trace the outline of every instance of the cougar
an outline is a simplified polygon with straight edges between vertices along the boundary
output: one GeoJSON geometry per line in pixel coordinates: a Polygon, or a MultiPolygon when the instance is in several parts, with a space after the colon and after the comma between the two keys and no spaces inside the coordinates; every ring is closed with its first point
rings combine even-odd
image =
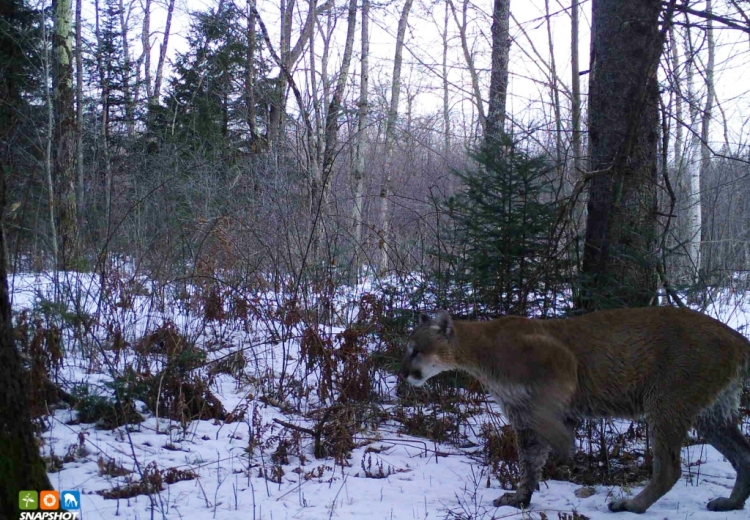
{"type": "Polygon", "coordinates": [[[520,474],[516,492],[506,493],[492,502],[496,506],[528,507],[550,450],[569,454],[574,446],[574,425],[579,418],[634,418],[644,416],[649,421],[653,451],[653,478],[633,499],[620,499],[609,503],[609,510],[642,513],[672,488],[681,476],[680,452],[683,440],[691,426],[732,464],[738,476],[729,497],[711,499],[707,506],[712,512],[741,509],[750,494],[750,444],[738,426],[740,398],[744,381],[750,380],[750,343],[745,337],[715,319],[691,310],[668,307],[654,307],[595,312],[574,318],[541,320],[507,316],[491,321],[453,321],[446,311],[439,311],[434,319],[424,316],[408,340],[401,374],[413,385],[420,386],[441,371],[459,369],[479,379],[501,407],[516,432],[520,474]]]}

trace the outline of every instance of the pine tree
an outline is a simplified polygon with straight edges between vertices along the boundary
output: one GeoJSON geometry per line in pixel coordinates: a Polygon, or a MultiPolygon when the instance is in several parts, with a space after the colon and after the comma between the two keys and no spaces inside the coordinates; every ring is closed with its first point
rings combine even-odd
{"type": "Polygon", "coordinates": [[[554,231],[558,206],[554,199],[554,186],[546,176],[555,169],[545,156],[532,154],[522,149],[520,144],[505,135],[497,144],[485,146],[472,155],[477,167],[467,171],[456,172],[463,185],[461,191],[446,202],[445,206],[455,231],[453,253],[446,273],[453,287],[463,294],[462,300],[474,303],[474,314],[526,314],[535,298],[543,298],[546,286],[554,275],[554,263],[549,259],[554,249],[554,231]]]}

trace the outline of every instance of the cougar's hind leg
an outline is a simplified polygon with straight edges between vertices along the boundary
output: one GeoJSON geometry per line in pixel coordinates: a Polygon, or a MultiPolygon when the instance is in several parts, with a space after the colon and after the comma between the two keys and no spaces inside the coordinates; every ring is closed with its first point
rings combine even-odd
{"type": "Polygon", "coordinates": [[[688,427],[688,423],[681,421],[674,422],[664,421],[653,421],[652,425],[653,437],[653,473],[652,478],[643,490],[632,499],[620,499],[609,503],[609,509],[614,512],[628,511],[635,513],[643,513],[655,502],[670,490],[679,479],[681,474],[680,453],[682,442],[688,427]]]}
{"type": "Polygon", "coordinates": [[[547,458],[550,449],[548,445],[537,432],[529,428],[516,429],[520,476],[516,492],[506,493],[493,501],[494,507],[509,506],[520,508],[528,508],[533,493],[541,477],[541,470],[547,458]]]}
{"type": "Polygon", "coordinates": [[[750,494],[750,443],[743,435],[736,423],[736,411],[733,406],[728,406],[723,399],[728,397],[734,404],[739,402],[734,395],[721,395],[716,404],[703,413],[696,421],[695,427],[699,434],[731,463],[737,474],[735,484],[729,497],[720,497],[712,500],[706,505],[710,511],[724,511],[742,509],[750,494]]]}

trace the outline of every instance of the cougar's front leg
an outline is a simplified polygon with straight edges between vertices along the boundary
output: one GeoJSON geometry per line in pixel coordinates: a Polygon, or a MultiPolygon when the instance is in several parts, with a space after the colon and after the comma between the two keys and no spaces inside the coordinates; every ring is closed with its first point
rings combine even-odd
{"type": "Polygon", "coordinates": [[[506,506],[511,506],[519,508],[528,508],[533,493],[541,477],[541,471],[549,452],[549,445],[531,428],[516,429],[518,455],[519,459],[520,478],[517,487],[516,492],[506,493],[492,502],[495,507],[506,506]]]}

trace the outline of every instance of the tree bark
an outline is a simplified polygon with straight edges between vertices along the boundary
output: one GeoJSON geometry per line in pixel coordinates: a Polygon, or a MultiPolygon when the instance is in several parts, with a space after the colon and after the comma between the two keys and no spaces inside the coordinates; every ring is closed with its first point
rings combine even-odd
{"type": "Polygon", "coordinates": [[[468,0],[464,0],[462,7],[462,18],[459,20],[454,4],[452,0],[448,0],[448,4],[452,12],[454,20],[459,30],[459,36],[464,57],[470,77],[475,105],[477,109],[479,124],[483,132],[486,130],[486,118],[480,85],[479,84],[479,77],[475,67],[473,58],[468,44],[467,29],[467,20],[468,0]]]}
{"type": "Polygon", "coordinates": [[[368,101],[369,73],[369,18],[370,0],[362,0],[361,29],[360,81],[357,126],[357,137],[353,172],[354,190],[354,200],[352,217],[354,229],[353,233],[356,258],[355,265],[359,270],[359,251],[361,247],[362,237],[364,190],[365,158],[365,152],[367,140],[367,130],[369,110],[368,101]]]}
{"type": "Polygon", "coordinates": [[[579,41],[578,37],[579,33],[579,0],[571,0],[571,85],[572,97],[571,101],[572,131],[571,141],[573,158],[573,173],[575,182],[582,173],[581,146],[581,102],[580,85],[579,62],[579,41]]]}
{"type": "Polygon", "coordinates": [[[562,182],[563,162],[562,127],[560,99],[555,55],[554,50],[554,42],[552,34],[551,16],[549,6],[549,0],[545,0],[545,16],[550,56],[550,91],[553,109],[555,124],[555,147],[556,169],[558,176],[562,182]]]}
{"type": "Polygon", "coordinates": [[[76,0],[75,13],[75,23],[76,27],[75,42],[76,82],[76,172],[77,210],[80,219],[84,211],[84,201],[85,193],[83,160],[84,162],[83,149],[83,61],[82,57],[83,53],[82,40],[82,0],[76,0]]]}
{"type": "Polygon", "coordinates": [[[255,67],[254,65],[256,46],[255,0],[247,0],[247,48],[246,69],[245,100],[247,108],[247,113],[246,118],[251,145],[252,147],[256,147],[256,142],[258,137],[257,128],[257,121],[255,93],[255,67]]]}
{"type": "Polygon", "coordinates": [[[508,67],[509,63],[510,39],[509,31],[510,11],[510,0],[494,0],[491,32],[492,36],[492,53],[490,77],[489,103],[485,133],[486,141],[496,140],[503,134],[505,125],[507,92],[509,77],[508,67]]]}
{"type": "Polygon", "coordinates": [[[443,45],[442,62],[443,111],[443,119],[444,125],[443,129],[444,147],[443,154],[447,159],[451,143],[451,138],[450,134],[451,130],[449,98],[448,63],[448,42],[449,10],[450,2],[446,2],[445,8],[442,41],[443,45]]]}
{"type": "Polygon", "coordinates": [[[54,11],[54,34],[53,45],[54,67],[54,109],[55,121],[54,144],[54,176],[56,192],[57,226],[60,242],[59,269],[68,269],[74,266],[79,259],[79,244],[76,201],[76,176],[75,165],[76,143],[74,95],[72,84],[72,29],[71,25],[72,7],[71,0],[56,0],[54,11]]]}
{"type": "Polygon", "coordinates": [[[10,0],[0,3],[0,17],[7,23],[6,30],[0,31],[0,518],[18,518],[20,513],[18,506],[19,492],[23,490],[52,489],[38,446],[35,440],[29,411],[30,407],[22,363],[13,338],[11,312],[7,282],[5,233],[1,216],[5,214],[6,196],[6,179],[12,170],[11,144],[15,137],[18,109],[21,102],[19,88],[22,81],[25,54],[18,44],[20,40],[14,32],[22,2],[10,0]]]}
{"type": "Polygon", "coordinates": [[[157,106],[159,102],[164,66],[166,59],[169,38],[171,30],[171,25],[175,4],[175,0],[169,0],[167,11],[167,16],[162,43],[160,46],[159,58],[155,78],[154,86],[149,103],[150,106],[157,106]]]}
{"type": "Polygon", "coordinates": [[[404,42],[409,13],[414,0],[405,0],[398,23],[396,46],[394,54],[394,63],[392,77],[391,96],[386,125],[385,148],[385,167],[384,178],[380,193],[381,204],[380,209],[380,216],[381,228],[379,242],[381,252],[379,266],[380,273],[384,273],[388,270],[389,260],[389,250],[388,243],[390,232],[389,195],[392,176],[392,155],[395,138],[401,83],[401,72],[404,42]]]}
{"type": "Polygon", "coordinates": [[[347,31],[341,67],[327,111],[325,125],[325,146],[323,154],[323,159],[321,195],[323,200],[325,200],[332,174],[334,161],[338,146],[339,119],[352,56],[356,24],[357,0],[349,0],[347,24],[347,31]]]}
{"type": "MultiPolygon", "coordinates": [[[[589,101],[589,130],[591,165],[586,236],[581,283],[580,305],[585,309],[645,306],[653,301],[656,289],[655,252],[657,198],[656,194],[659,109],[659,94],[656,74],[666,32],[659,30],[660,3],[652,0],[593,0],[593,12],[591,71],[589,101]]],[[[671,21],[671,9],[665,18],[671,21]]]]}
{"type": "MultiPolygon", "coordinates": [[[[696,212],[699,216],[701,225],[693,230],[695,239],[698,243],[696,247],[698,252],[695,264],[695,281],[699,281],[700,269],[700,245],[702,241],[702,210],[700,191],[700,180],[707,177],[711,162],[711,151],[709,146],[710,130],[715,93],[714,84],[715,52],[715,44],[713,22],[709,17],[706,21],[706,42],[708,55],[705,74],[706,88],[706,98],[701,121],[700,152],[700,168],[699,177],[693,185],[694,202],[698,205],[696,212]]],[[[712,0],[706,0],[705,11],[712,14],[712,0]]]]}

